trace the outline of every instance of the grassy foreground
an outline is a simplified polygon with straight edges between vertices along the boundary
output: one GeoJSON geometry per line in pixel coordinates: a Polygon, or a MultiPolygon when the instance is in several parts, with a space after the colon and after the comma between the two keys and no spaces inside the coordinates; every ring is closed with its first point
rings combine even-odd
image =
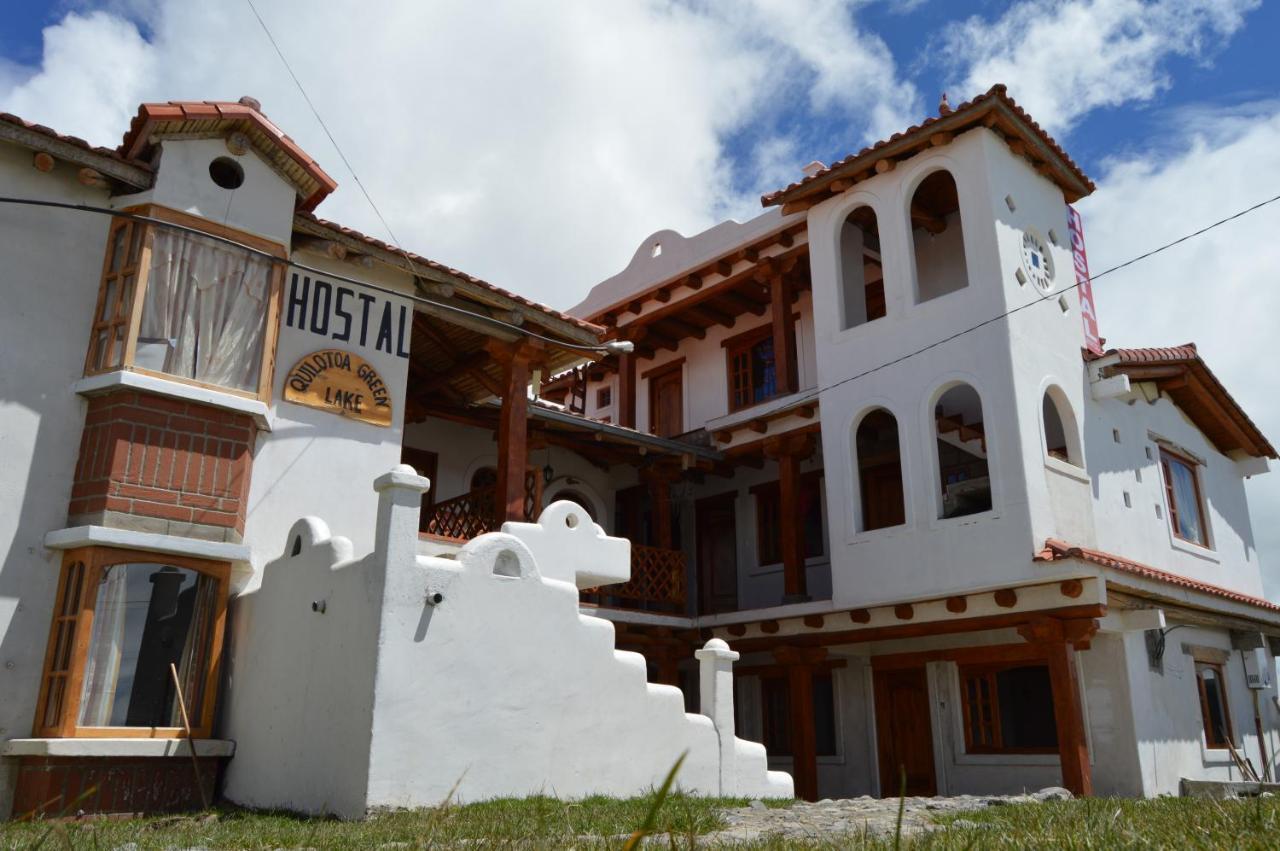
{"type": "MultiPolygon", "coordinates": [[[[428,810],[386,813],[360,823],[224,809],[191,816],[91,821],[11,823],[0,825],[0,848],[61,848],[112,849],[132,843],[128,850],[195,848],[213,849],[356,848],[522,847],[619,848],[630,833],[644,823],[654,800],[652,796],[622,800],[598,797],[570,803],[547,798],[505,800],[428,810]]],[[[901,839],[902,847],[923,849],[1054,848],[1093,849],[1148,848],[1219,848],[1256,849],[1280,847],[1280,799],[1220,802],[1169,798],[1147,801],[1100,799],[998,807],[976,812],[939,816],[937,831],[901,839]]],[[[693,848],[699,835],[715,831],[721,824],[717,814],[722,807],[744,805],[743,801],[671,795],[663,803],[647,847],[693,848]]],[[[755,848],[893,848],[894,837],[861,836],[834,838],[828,843],[758,843],[755,848]]]]}

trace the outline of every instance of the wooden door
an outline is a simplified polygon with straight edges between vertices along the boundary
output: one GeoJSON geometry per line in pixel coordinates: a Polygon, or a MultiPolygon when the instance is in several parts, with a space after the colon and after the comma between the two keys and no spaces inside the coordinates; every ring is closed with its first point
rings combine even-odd
{"type": "Polygon", "coordinates": [[[929,697],[925,667],[877,671],[873,672],[881,797],[897,797],[905,775],[905,794],[909,796],[932,796],[937,793],[933,751],[929,697]]]}
{"type": "Polygon", "coordinates": [[[696,527],[699,603],[699,611],[704,614],[737,610],[737,564],[735,512],[734,508],[735,492],[699,500],[696,507],[696,527]]]}
{"type": "Polygon", "coordinates": [[[401,463],[408,464],[416,470],[418,474],[429,479],[432,486],[423,494],[420,521],[420,531],[427,531],[428,525],[432,517],[431,509],[434,504],[434,497],[437,484],[438,462],[438,456],[436,452],[408,447],[402,447],[401,463]]]}
{"type": "Polygon", "coordinates": [[[650,410],[651,432],[661,437],[673,437],[683,432],[683,404],[682,369],[676,368],[650,377],[650,410]]]}

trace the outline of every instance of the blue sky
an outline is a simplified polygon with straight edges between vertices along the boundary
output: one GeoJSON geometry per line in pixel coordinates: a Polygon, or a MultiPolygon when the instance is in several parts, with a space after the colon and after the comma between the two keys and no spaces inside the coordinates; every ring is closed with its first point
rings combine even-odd
{"type": "MultiPolygon", "coordinates": [[[[724,218],[758,215],[760,195],[793,180],[809,160],[831,161],[932,114],[944,89],[954,104],[1001,82],[1095,180],[1099,190],[1080,203],[1095,272],[1280,192],[1280,3],[1275,0],[777,0],[558,0],[552,3],[455,0],[254,0],[260,12],[394,232],[387,234],[285,72],[244,0],[61,0],[11,5],[0,33],[0,108],[99,144],[115,145],[143,100],[259,98],[266,113],[332,173],[341,186],[318,212],[561,308],[577,303],[591,285],[621,269],[648,235],[665,227],[692,234],[724,218]]],[[[1259,364],[1280,363],[1280,244],[1280,204],[1100,282],[1096,292],[1102,333],[1116,346],[1199,344],[1202,355],[1273,442],[1280,442],[1280,382],[1259,364]]],[[[1248,482],[1257,543],[1274,594],[1280,596],[1280,483],[1279,470],[1248,482]]]]}

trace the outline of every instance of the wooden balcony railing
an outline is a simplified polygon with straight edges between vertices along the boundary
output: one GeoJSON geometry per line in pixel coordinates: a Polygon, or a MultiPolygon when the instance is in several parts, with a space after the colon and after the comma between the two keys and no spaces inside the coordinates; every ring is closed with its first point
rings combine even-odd
{"type": "Polygon", "coordinates": [[[495,494],[495,485],[476,489],[457,497],[437,503],[430,508],[426,522],[422,528],[422,533],[456,540],[465,541],[482,534],[500,529],[501,525],[496,519],[495,494]]]}
{"type": "Polygon", "coordinates": [[[631,544],[631,578],[627,583],[582,590],[581,599],[604,607],[667,612],[684,614],[685,609],[687,581],[685,555],[682,551],[631,544]]]}

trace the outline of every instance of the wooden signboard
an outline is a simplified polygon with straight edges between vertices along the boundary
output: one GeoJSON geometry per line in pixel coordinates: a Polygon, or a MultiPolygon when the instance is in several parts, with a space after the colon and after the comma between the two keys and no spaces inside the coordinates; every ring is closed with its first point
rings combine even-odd
{"type": "Polygon", "coordinates": [[[325,349],[305,356],[294,365],[285,381],[284,400],[327,411],[375,425],[389,427],[392,420],[392,408],[389,390],[374,367],[357,355],[339,349],[325,349]]]}

